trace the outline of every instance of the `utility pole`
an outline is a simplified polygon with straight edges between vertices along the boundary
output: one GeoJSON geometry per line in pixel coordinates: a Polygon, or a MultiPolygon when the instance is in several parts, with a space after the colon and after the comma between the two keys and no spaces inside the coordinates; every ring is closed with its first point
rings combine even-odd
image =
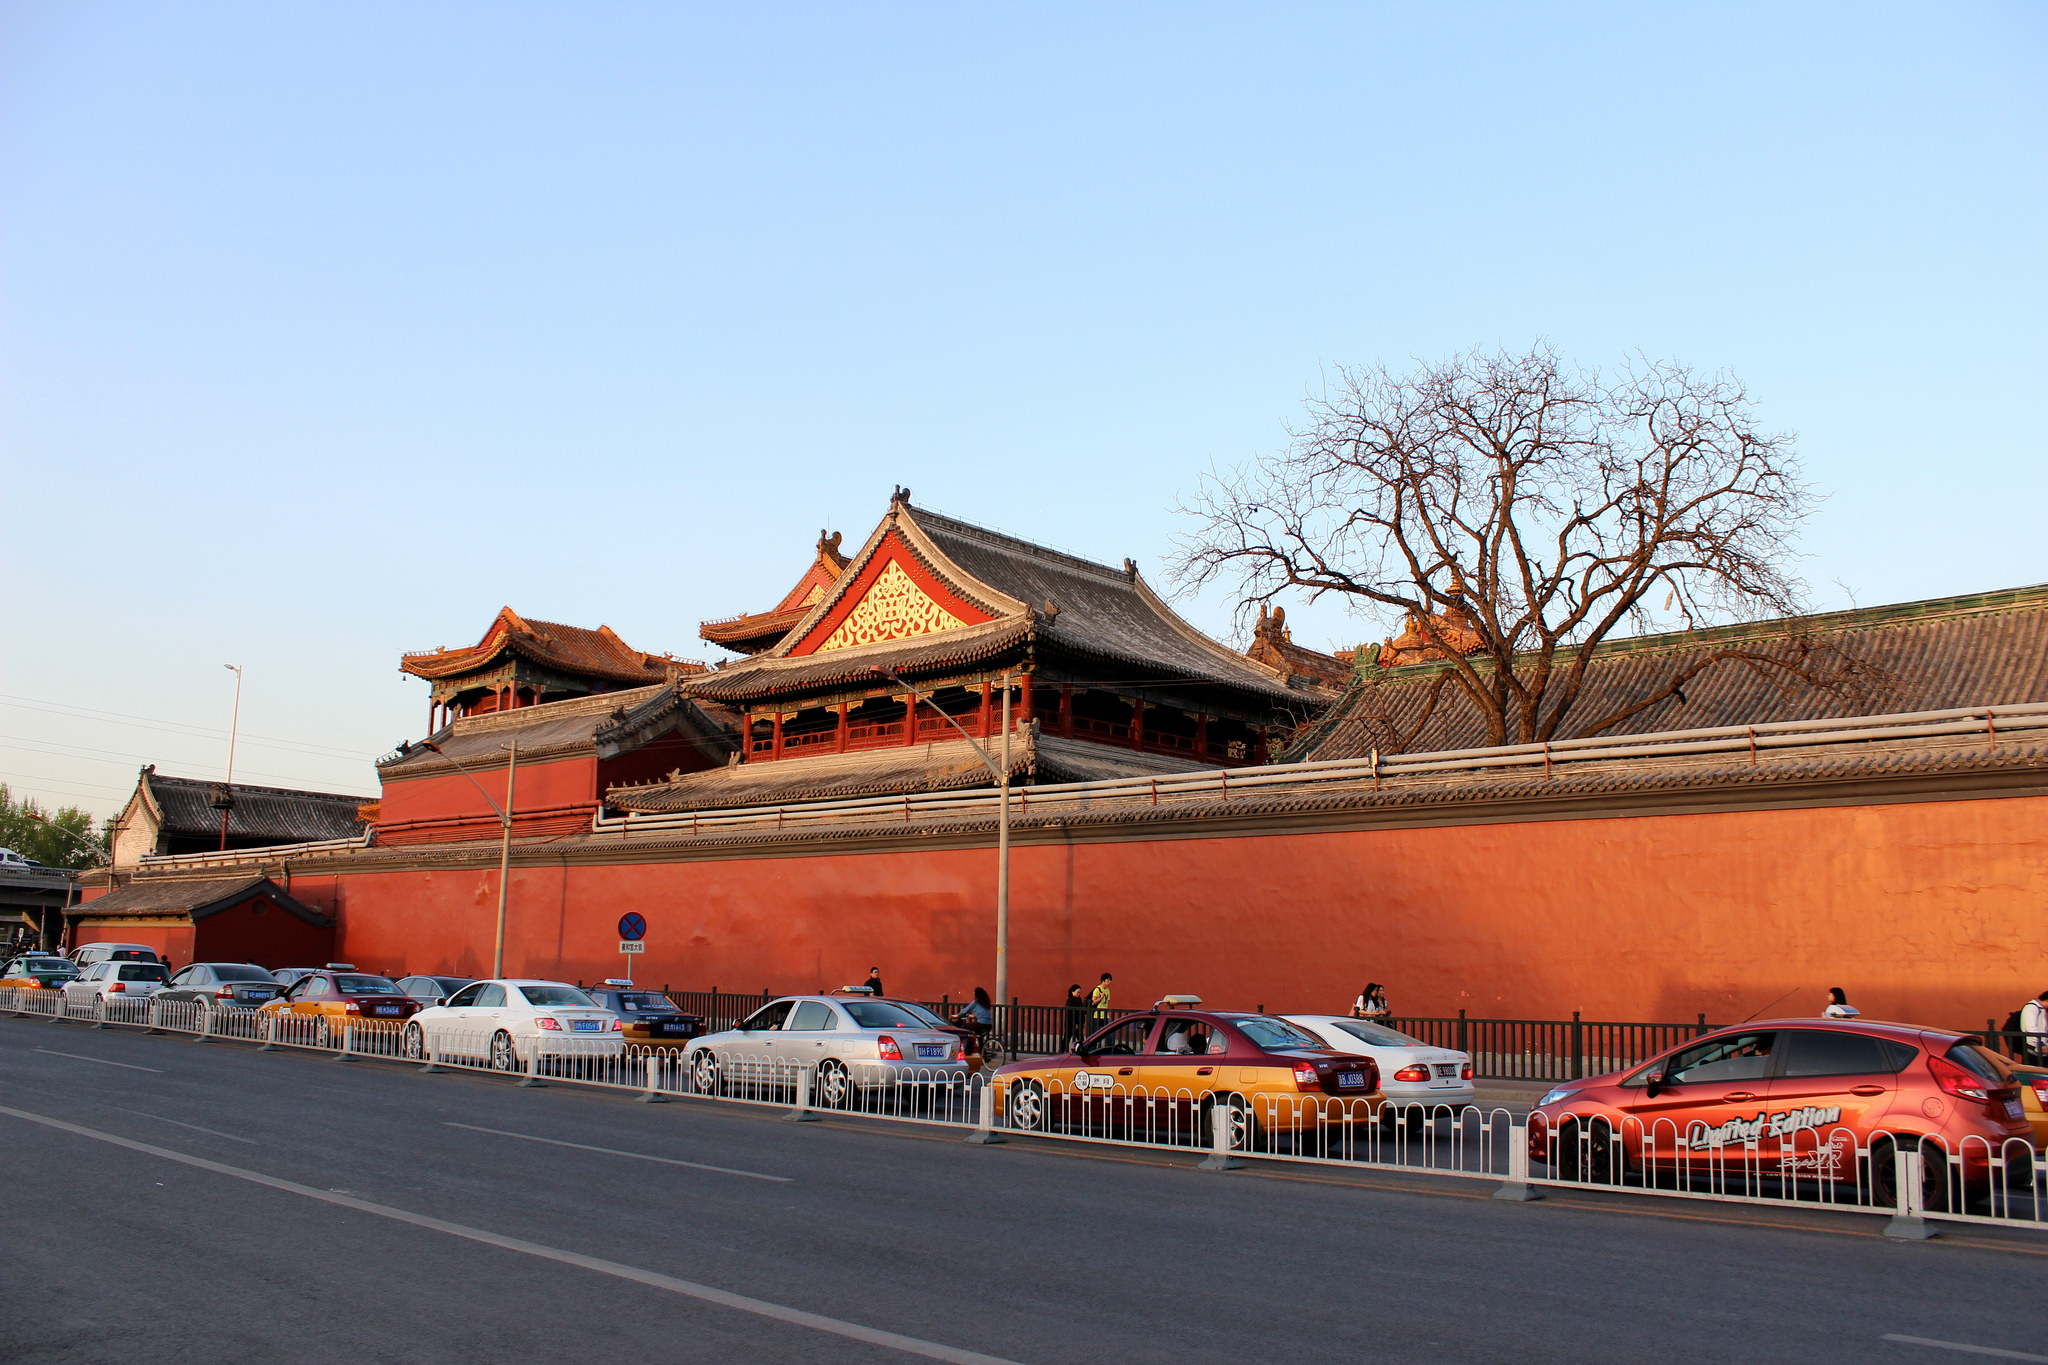
{"type": "Polygon", "coordinates": [[[220,851],[226,851],[233,798],[232,793],[233,767],[239,716],[239,699],[243,676],[243,667],[235,664],[223,665],[235,674],[236,680],[224,792],[227,799],[221,810],[220,851]]]}
{"type": "Polygon", "coordinates": [[[501,814],[502,832],[500,880],[498,891],[493,977],[502,977],[506,927],[507,883],[509,872],[509,852],[512,833],[512,812],[514,805],[514,785],[516,778],[517,742],[516,733],[511,738],[508,762],[506,804],[501,814]]]}

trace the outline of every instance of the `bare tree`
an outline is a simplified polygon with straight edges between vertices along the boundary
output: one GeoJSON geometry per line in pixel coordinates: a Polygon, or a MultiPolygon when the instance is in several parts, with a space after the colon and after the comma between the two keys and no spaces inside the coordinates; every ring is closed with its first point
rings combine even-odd
{"type": "MultiPolygon", "coordinates": [[[[1614,379],[1565,365],[1541,344],[1524,355],[1474,353],[1398,375],[1383,367],[1338,371],[1280,457],[1207,477],[1188,507],[1201,528],[1182,540],[1173,568],[1187,587],[1224,579],[1247,606],[1297,591],[1403,611],[1446,666],[1432,685],[1429,710],[1450,684],[1483,716],[1490,744],[1550,741],[1575,709],[1595,647],[1618,627],[1648,625],[1652,606],[1676,611],[1688,625],[1793,614],[1804,587],[1790,572],[1790,538],[1812,506],[1789,435],[1759,430],[1745,389],[1730,376],[1700,376],[1681,364],[1636,360],[1614,379]]],[[[1688,656],[1657,691],[1571,728],[1594,735],[1676,693],[1705,669],[1725,663],[1751,668],[1780,684],[1840,688],[1858,670],[1832,643],[1807,640],[1780,647],[1734,644],[1688,656]]]]}

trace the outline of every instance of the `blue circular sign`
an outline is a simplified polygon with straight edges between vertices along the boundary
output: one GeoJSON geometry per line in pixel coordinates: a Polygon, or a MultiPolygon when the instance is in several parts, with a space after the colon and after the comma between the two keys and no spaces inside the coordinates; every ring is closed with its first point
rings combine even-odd
{"type": "Polygon", "coordinates": [[[622,940],[635,941],[643,939],[646,933],[647,925],[643,916],[638,913],[627,913],[618,921],[618,931],[622,940]]]}

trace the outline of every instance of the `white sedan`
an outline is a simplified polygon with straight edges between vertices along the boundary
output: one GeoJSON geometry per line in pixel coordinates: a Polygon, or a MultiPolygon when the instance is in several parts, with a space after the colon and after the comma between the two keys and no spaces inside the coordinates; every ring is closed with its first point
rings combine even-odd
{"type": "Polygon", "coordinates": [[[1305,1029],[1338,1051],[1371,1057],[1378,1063],[1383,1094],[1417,1128],[1442,1105],[1455,1111],[1477,1102],[1470,1055],[1457,1050],[1438,1048],[1381,1024],[1345,1016],[1319,1015],[1289,1015],[1284,1019],[1305,1029]]]}
{"type": "Polygon", "coordinates": [[[63,985],[62,992],[67,1007],[93,1008],[101,1000],[144,999],[164,988],[167,970],[159,963],[105,960],[87,967],[79,977],[63,985]]]}
{"type": "Polygon", "coordinates": [[[541,1059],[620,1057],[625,1047],[623,1028],[616,1016],[574,985],[544,980],[496,979],[472,982],[448,997],[447,1003],[422,1009],[407,1022],[402,1047],[408,1057],[421,1058],[431,1053],[454,1058],[485,1058],[492,1070],[532,1072],[541,1059]]]}

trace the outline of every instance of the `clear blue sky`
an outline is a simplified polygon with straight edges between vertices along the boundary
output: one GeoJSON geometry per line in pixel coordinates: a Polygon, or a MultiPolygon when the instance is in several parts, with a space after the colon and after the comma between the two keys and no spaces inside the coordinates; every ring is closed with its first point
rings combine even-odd
{"type": "MultiPolygon", "coordinates": [[[[1547,339],[1569,358],[1609,364],[1633,348],[1739,374],[1771,425],[1792,430],[1827,502],[1800,544],[1816,607],[1903,600],[2048,580],[2043,531],[2048,9],[2037,4],[1474,6],[151,5],[13,2],[0,12],[0,444],[6,512],[0,779],[48,801],[114,810],[141,763],[217,776],[236,662],[247,665],[239,777],[372,793],[372,758],[423,727],[425,685],[395,672],[401,651],[474,641],[496,609],[618,630],[638,648],[704,657],[697,621],[770,605],[800,570],[821,525],[862,538],[901,482],[924,504],[1161,577],[1179,495],[1205,466],[1272,452],[1324,367],[1547,339]]],[[[1300,610],[1296,639],[1322,648],[1385,635],[1385,621],[1300,610]]],[[[1227,635],[1230,602],[1200,600],[1189,615],[1227,635]]]]}

